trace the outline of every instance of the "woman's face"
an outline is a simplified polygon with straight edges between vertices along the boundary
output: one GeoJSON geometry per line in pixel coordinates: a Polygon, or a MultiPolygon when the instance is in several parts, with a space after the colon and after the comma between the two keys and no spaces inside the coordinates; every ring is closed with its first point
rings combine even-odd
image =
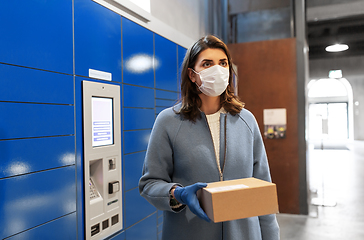
{"type": "MultiPolygon", "coordinates": [[[[194,71],[198,73],[208,68],[218,64],[219,65],[225,68],[229,69],[228,59],[225,53],[222,49],[218,48],[209,48],[199,53],[196,63],[194,67],[194,71]]],[[[196,82],[199,86],[202,84],[199,75],[195,73],[190,69],[189,70],[189,76],[192,82],[196,82]]]]}

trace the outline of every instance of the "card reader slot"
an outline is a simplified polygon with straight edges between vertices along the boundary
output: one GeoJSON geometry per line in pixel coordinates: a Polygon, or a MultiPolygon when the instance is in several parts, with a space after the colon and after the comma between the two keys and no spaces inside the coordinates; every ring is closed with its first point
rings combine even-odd
{"type": "Polygon", "coordinates": [[[117,169],[116,168],[116,159],[114,158],[110,158],[108,161],[109,167],[109,171],[117,169]]]}

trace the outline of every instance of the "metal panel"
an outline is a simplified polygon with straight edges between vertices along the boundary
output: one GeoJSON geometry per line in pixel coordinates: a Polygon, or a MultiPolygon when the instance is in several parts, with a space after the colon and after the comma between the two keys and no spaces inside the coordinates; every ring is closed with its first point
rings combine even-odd
{"type": "Polygon", "coordinates": [[[167,100],[156,99],[156,106],[159,107],[169,107],[173,106],[176,102],[177,101],[167,100]]]}
{"type": "Polygon", "coordinates": [[[76,239],[76,213],[73,213],[60,218],[24,232],[22,232],[7,239],[12,240],[19,240],[40,239],[48,239],[57,240],[72,239],[76,239]]]}
{"type": "Polygon", "coordinates": [[[83,112],[82,105],[82,82],[83,78],[75,77],[75,127],[76,133],[75,131],[76,143],[76,173],[77,179],[76,177],[77,190],[76,195],[77,193],[77,235],[76,239],[83,240],[84,238],[84,231],[85,227],[84,222],[84,179],[84,168],[83,145],[83,117],[82,110],[83,112]]]}
{"type": "Polygon", "coordinates": [[[139,131],[132,131],[124,132],[124,134],[125,146],[124,144],[125,149],[124,153],[127,154],[146,150],[147,148],[148,143],[151,131],[152,130],[143,130],[139,131]]]}
{"type": "Polygon", "coordinates": [[[24,138],[31,137],[63,135],[74,134],[74,117],[73,106],[65,105],[34,104],[14,103],[0,102],[0,112],[2,113],[0,116],[0,139],[24,138]]]}
{"type": "Polygon", "coordinates": [[[150,87],[154,87],[153,58],[153,34],[152,32],[129,20],[122,17],[123,46],[123,82],[126,83],[150,87]]]}
{"type": "Polygon", "coordinates": [[[298,156],[299,182],[299,202],[300,214],[309,214],[308,192],[309,184],[307,177],[307,169],[309,166],[307,163],[307,156],[306,125],[306,110],[307,106],[306,93],[307,85],[309,78],[309,54],[306,37],[306,30],[307,26],[306,21],[306,1],[302,0],[296,0],[294,12],[295,18],[295,27],[297,35],[296,40],[296,55],[297,77],[297,117],[298,156]]]}
{"type": "Polygon", "coordinates": [[[0,62],[13,64],[65,73],[72,74],[73,70],[72,15],[72,0],[55,0],[51,1],[37,0],[32,1],[0,1],[0,27],[1,31],[0,46],[0,62]]]}
{"type": "Polygon", "coordinates": [[[156,107],[156,114],[158,114],[165,109],[167,108],[163,107],[156,107]]]}
{"type": "MultiPolygon", "coordinates": [[[[125,193],[125,203],[124,207],[125,211],[125,229],[136,223],[155,212],[157,210],[146,200],[140,196],[138,189],[134,189],[125,193]]],[[[145,225],[141,224],[141,228],[137,227],[135,234],[130,235],[129,228],[126,233],[127,239],[152,239],[153,236],[156,236],[156,215],[154,214],[150,217],[154,220],[143,220],[142,223],[145,222],[145,225]],[[137,232],[144,232],[138,234],[147,234],[146,237],[135,237],[137,232]]]]}
{"type": "Polygon", "coordinates": [[[157,225],[157,232],[160,233],[162,232],[163,226],[163,222],[157,225]]]}
{"type": "Polygon", "coordinates": [[[2,194],[0,205],[0,233],[0,238],[2,239],[17,233],[34,227],[65,215],[76,211],[75,165],[62,168],[14,177],[0,180],[0,190],[2,194]]]}
{"type": "Polygon", "coordinates": [[[123,99],[124,107],[130,107],[149,108],[154,108],[154,89],[146,88],[127,85],[123,85],[123,99]]]}
{"type": "Polygon", "coordinates": [[[160,210],[158,210],[157,215],[158,213],[157,221],[157,225],[159,225],[163,223],[163,215],[160,215],[160,210]]]}
{"type": "Polygon", "coordinates": [[[109,238],[104,239],[106,240],[125,240],[125,231],[124,231],[120,233],[115,235],[116,236],[112,236],[109,238]]]}
{"type": "Polygon", "coordinates": [[[138,187],[138,183],[142,173],[142,170],[145,156],[145,152],[139,152],[141,153],[137,153],[124,156],[124,170],[125,168],[124,175],[124,190],[127,191],[133,188],[138,187]]]}
{"type": "Polygon", "coordinates": [[[151,129],[153,126],[155,118],[155,113],[154,109],[146,109],[128,108],[124,108],[124,117],[125,115],[124,122],[124,130],[128,130],[147,129],[151,129]]]}
{"type": "Polygon", "coordinates": [[[156,98],[163,99],[175,100],[179,97],[178,96],[177,92],[166,91],[160,90],[156,90],[156,98]]]}
{"type": "Polygon", "coordinates": [[[177,91],[177,45],[174,43],[156,34],[155,37],[155,48],[156,66],[155,70],[156,80],[156,89],[162,89],[174,91],[177,91]]]}
{"type": "Polygon", "coordinates": [[[68,165],[75,164],[75,157],[74,136],[65,136],[61,137],[38,138],[30,139],[12,140],[0,141],[1,162],[0,169],[0,179],[3,178],[32,172],[44,170],[68,165]]]}
{"type": "Polygon", "coordinates": [[[121,81],[121,16],[90,0],[75,0],[75,69],[76,75],[89,76],[89,69],[92,69],[107,72],[112,74],[112,81],[121,81]]]}
{"type": "Polygon", "coordinates": [[[140,240],[141,239],[156,240],[157,238],[157,233],[156,218],[156,214],[153,214],[146,219],[133,226],[129,229],[126,230],[126,235],[127,239],[136,239],[140,240]]]}
{"type": "Polygon", "coordinates": [[[278,39],[287,38],[291,38],[291,10],[288,6],[288,8],[284,8],[269,10],[264,10],[253,12],[242,13],[237,15],[236,24],[237,24],[236,31],[236,43],[259,41],[278,39]]]}
{"type": "Polygon", "coordinates": [[[182,64],[187,51],[187,49],[185,49],[185,48],[178,45],[177,52],[178,50],[178,77],[177,75],[178,79],[178,91],[180,91],[181,81],[182,64]]]}
{"type": "Polygon", "coordinates": [[[21,67],[12,66],[10,65],[0,64],[0,79],[1,83],[0,94],[0,101],[36,102],[41,103],[52,103],[73,104],[73,77],[69,75],[60,74],[21,67]]]}

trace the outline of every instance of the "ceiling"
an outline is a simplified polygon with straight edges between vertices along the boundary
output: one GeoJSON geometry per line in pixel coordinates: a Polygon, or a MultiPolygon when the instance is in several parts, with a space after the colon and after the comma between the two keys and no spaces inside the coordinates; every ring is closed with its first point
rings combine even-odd
{"type": "Polygon", "coordinates": [[[307,35],[309,47],[309,59],[319,59],[337,57],[342,57],[364,55],[364,13],[363,15],[349,16],[333,19],[324,20],[316,21],[311,21],[307,23],[307,35]],[[325,47],[336,43],[344,43],[349,45],[349,49],[345,51],[336,53],[330,53],[325,51],[325,47]]]}

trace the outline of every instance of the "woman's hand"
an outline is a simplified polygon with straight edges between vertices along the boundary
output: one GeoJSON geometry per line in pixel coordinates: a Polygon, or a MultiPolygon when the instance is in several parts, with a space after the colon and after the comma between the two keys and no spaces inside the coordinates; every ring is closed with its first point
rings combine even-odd
{"type": "Polygon", "coordinates": [[[173,190],[172,189],[172,194],[179,203],[187,205],[191,211],[192,212],[199,217],[204,220],[208,222],[212,222],[200,206],[196,193],[199,189],[206,187],[208,185],[205,183],[195,183],[195,184],[185,187],[176,187],[173,192],[173,190]]]}

